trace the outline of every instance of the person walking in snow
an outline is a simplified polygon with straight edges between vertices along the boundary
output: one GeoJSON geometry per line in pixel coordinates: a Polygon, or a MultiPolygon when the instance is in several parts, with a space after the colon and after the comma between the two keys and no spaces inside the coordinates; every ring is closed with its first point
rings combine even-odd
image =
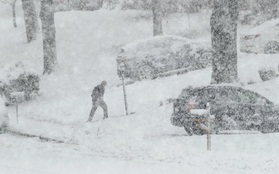
{"type": "Polygon", "coordinates": [[[99,106],[103,109],[104,115],[103,119],[109,118],[108,117],[108,115],[107,106],[104,100],[103,101],[103,96],[105,92],[105,88],[107,84],[107,82],[106,81],[102,81],[100,85],[98,85],[95,87],[94,88],[91,95],[92,99],[92,108],[88,119],[87,122],[91,122],[93,117],[95,113],[95,112],[99,106]]]}

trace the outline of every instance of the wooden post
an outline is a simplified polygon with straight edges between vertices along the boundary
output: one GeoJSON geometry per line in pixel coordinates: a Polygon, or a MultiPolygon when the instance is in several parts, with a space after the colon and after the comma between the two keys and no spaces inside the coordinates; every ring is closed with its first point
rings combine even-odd
{"type": "Polygon", "coordinates": [[[210,151],[211,151],[211,129],[210,125],[211,127],[210,123],[211,121],[209,117],[208,118],[208,122],[207,120],[208,123],[207,128],[208,126],[207,139],[207,150],[210,151]]]}
{"type": "Polygon", "coordinates": [[[124,99],[125,107],[126,115],[128,115],[128,110],[127,99],[125,85],[124,78],[124,74],[123,72],[121,76],[122,78],[122,83],[123,87],[124,99]]]}
{"type": "Polygon", "coordinates": [[[18,102],[16,102],[16,115],[17,125],[18,123],[18,102]]]}
{"type": "Polygon", "coordinates": [[[211,125],[210,110],[210,105],[208,102],[206,107],[208,111],[207,116],[207,129],[208,127],[207,136],[207,150],[210,151],[211,151],[211,125]]]}
{"type": "Polygon", "coordinates": [[[18,125],[18,123],[19,112],[18,106],[20,102],[24,101],[24,99],[25,93],[23,92],[12,92],[10,95],[10,97],[13,104],[14,102],[16,109],[16,119],[18,125]]]}

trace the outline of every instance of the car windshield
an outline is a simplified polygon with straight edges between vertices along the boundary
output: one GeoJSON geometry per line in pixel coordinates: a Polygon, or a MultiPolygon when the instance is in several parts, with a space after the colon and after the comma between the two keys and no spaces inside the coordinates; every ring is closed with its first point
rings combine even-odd
{"type": "Polygon", "coordinates": [[[241,102],[243,103],[258,104],[262,104],[260,105],[265,104],[273,104],[273,103],[264,97],[263,97],[260,95],[254,92],[247,90],[239,90],[237,94],[238,94],[239,97],[241,102]]]}

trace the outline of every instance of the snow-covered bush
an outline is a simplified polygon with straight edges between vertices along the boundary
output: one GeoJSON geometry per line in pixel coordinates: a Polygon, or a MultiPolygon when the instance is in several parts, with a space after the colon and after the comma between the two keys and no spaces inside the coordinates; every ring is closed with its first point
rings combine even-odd
{"type": "Polygon", "coordinates": [[[25,92],[25,97],[24,95],[25,100],[29,100],[34,97],[38,95],[39,89],[39,83],[40,79],[38,75],[32,72],[26,71],[22,63],[18,63],[14,66],[7,66],[9,65],[4,66],[0,66],[1,77],[0,78],[1,83],[0,88],[1,95],[5,95],[6,98],[10,100],[10,94],[13,92],[25,92]]]}
{"type": "Polygon", "coordinates": [[[271,67],[267,68],[263,68],[259,70],[259,73],[260,77],[263,81],[267,81],[272,79],[276,77],[277,77],[277,75],[275,69],[271,67]]]}
{"type": "MultiPolygon", "coordinates": [[[[202,8],[208,8],[210,3],[210,0],[162,0],[163,13],[175,13],[184,12],[193,13],[197,12],[202,8]]],[[[103,8],[108,9],[116,9],[127,10],[131,9],[142,10],[151,10],[152,6],[152,0],[104,0],[103,3],[103,8]]]]}
{"type": "Polygon", "coordinates": [[[270,41],[265,45],[264,52],[266,54],[278,54],[279,52],[279,42],[277,41],[270,41]]]}
{"type": "Polygon", "coordinates": [[[96,10],[100,8],[100,1],[90,0],[71,0],[70,3],[71,8],[74,10],[80,10],[91,11],[96,10]]]}
{"type": "Polygon", "coordinates": [[[122,0],[122,1],[120,5],[122,10],[133,9],[139,9],[146,10],[150,9],[151,5],[151,1],[147,0],[137,0],[139,1],[131,0],[122,0]]]}
{"type": "Polygon", "coordinates": [[[54,0],[55,11],[66,11],[73,10],[90,11],[96,10],[100,8],[101,8],[103,0],[54,0]]]}
{"type": "Polygon", "coordinates": [[[38,95],[39,87],[39,81],[40,79],[38,75],[32,73],[26,72],[25,73],[18,75],[20,76],[16,79],[11,80],[9,85],[7,87],[7,91],[10,95],[11,92],[24,92],[25,94],[25,100],[29,100],[34,96],[38,95]]]}
{"type": "Polygon", "coordinates": [[[0,132],[8,127],[9,122],[8,115],[6,110],[5,103],[2,97],[0,95],[0,132]]]}

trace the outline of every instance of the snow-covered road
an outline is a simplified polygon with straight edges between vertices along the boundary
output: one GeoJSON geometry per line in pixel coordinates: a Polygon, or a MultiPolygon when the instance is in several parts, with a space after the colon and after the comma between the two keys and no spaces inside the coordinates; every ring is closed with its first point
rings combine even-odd
{"type": "Polygon", "coordinates": [[[99,174],[108,174],[115,173],[113,174],[133,173],[137,174],[144,173],[172,173],[170,172],[178,173],[183,169],[177,164],[171,164],[151,163],[135,161],[127,161],[119,159],[107,158],[103,158],[87,154],[79,153],[72,145],[59,144],[48,142],[42,142],[37,139],[28,138],[24,138],[8,135],[0,134],[0,141],[1,142],[0,149],[0,173],[3,174],[76,174],[80,173],[85,174],[94,173],[99,174]]]}
{"type": "MultiPolygon", "coordinates": [[[[279,169],[278,165],[279,160],[277,154],[278,151],[277,144],[272,143],[272,139],[278,139],[278,135],[265,135],[219,136],[218,145],[214,143],[214,150],[210,152],[200,149],[202,146],[195,148],[190,144],[196,141],[200,141],[202,137],[186,137],[184,136],[172,138],[173,141],[187,140],[184,147],[185,151],[181,153],[179,162],[163,161],[165,160],[152,161],[148,159],[141,160],[140,158],[131,160],[127,160],[121,156],[102,157],[87,150],[85,154],[79,147],[71,145],[48,142],[42,142],[35,138],[24,138],[1,134],[0,137],[0,174],[87,174],[91,173],[100,174],[121,174],[125,173],[136,174],[140,174],[144,173],[149,174],[189,173],[206,174],[210,173],[221,174],[264,174],[275,174],[279,169]],[[264,136],[267,141],[257,141],[264,136]],[[238,147],[234,146],[238,144],[238,147]]],[[[154,147],[154,151],[158,151],[162,156],[163,152],[159,150],[163,147],[154,147]]],[[[168,146],[170,150],[177,147],[168,146]]],[[[157,136],[156,141],[161,141],[157,136]]],[[[138,153],[146,153],[144,150],[138,153]]]]}

